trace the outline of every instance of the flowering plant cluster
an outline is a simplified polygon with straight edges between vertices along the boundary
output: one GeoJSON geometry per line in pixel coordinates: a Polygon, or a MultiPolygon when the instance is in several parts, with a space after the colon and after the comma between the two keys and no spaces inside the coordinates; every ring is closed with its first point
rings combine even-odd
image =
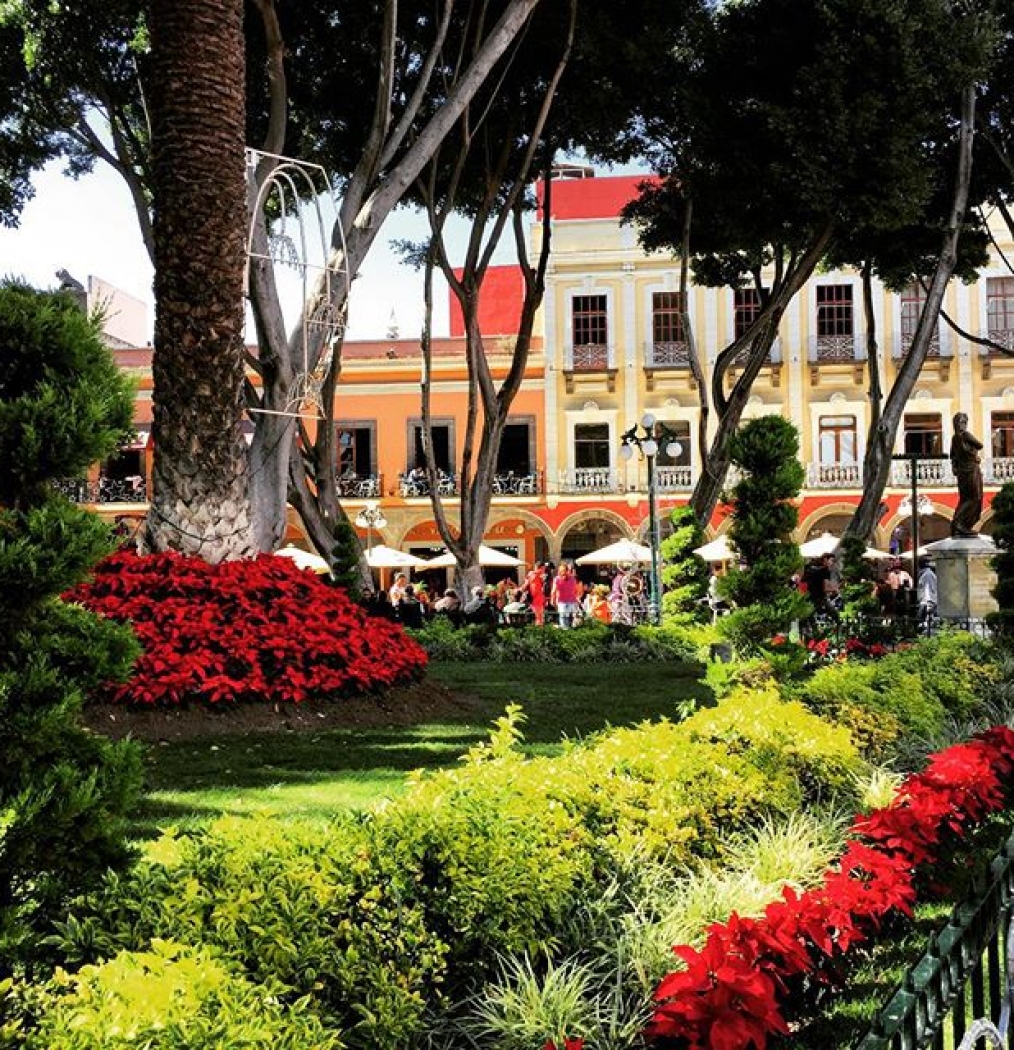
{"type": "Polygon", "coordinates": [[[809,639],[806,644],[811,663],[841,662],[850,659],[877,659],[887,654],[890,650],[881,643],[867,643],[856,637],[849,637],[836,647],[829,638],[817,639],[809,639]]]}
{"type": "Polygon", "coordinates": [[[116,621],[131,623],[144,650],[128,683],[108,686],[111,701],[136,705],[170,705],[192,702],[218,704],[244,701],[297,702],[384,689],[418,675],[426,665],[426,653],[395,624],[369,616],[342,591],[284,558],[268,555],[216,565],[171,553],[143,556],[122,550],[97,565],[94,579],[63,596],[116,621]]]}
{"type": "Polygon", "coordinates": [[[1004,787],[1014,772],[1014,731],[1002,726],[934,755],[923,773],[908,777],[891,805],[854,820],[844,854],[818,887],[800,894],[789,888],[757,920],[732,915],[728,921],[710,926],[702,949],[682,945],[674,949],[686,967],[665,977],[657,989],[655,1011],[646,1033],[649,1039],[694,1050],[764,1050],[769,1035],[789,1033],[784,1009],[790,1004],[793,985],[804,977],[826,982],[831,961],[871,935],[893,913],[912,914],[916,870],[940,857],[948,836],[960,835],[1007,803],[1004,787]]]}

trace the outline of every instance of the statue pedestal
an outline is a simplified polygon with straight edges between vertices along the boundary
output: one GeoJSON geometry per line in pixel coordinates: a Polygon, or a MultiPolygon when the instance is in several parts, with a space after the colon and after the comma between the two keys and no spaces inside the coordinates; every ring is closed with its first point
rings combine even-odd
{"type": "Polygon", "coordinates": [[[937,577],[939,597],[937,614],[943,620],[979,620],[999,608],[991,593],[996,581],[996,574],[990,566],[990,560],[998,551],[991,537],[982,535],[971,537],[949,538],[926,545],[925,550],[932,556],[937,577]]]}

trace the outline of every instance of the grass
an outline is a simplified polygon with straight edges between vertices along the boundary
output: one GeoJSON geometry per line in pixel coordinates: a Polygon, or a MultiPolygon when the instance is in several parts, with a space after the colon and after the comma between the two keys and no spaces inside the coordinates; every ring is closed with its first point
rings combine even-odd
{"type": "Polygon", "coordinates": [[[453,712],[415,725],[220,736],[151,745],[146,751],[147,791],[137,821],[137,834],[147,837],[166,824],[185,826],[224,814],[267,815],[327,820],[336,810],[365,808],[402,792],[409,771],[452,766],[470,748],[488,738],[490,726],[510,702],[522,703],[526,713],[526,750],[534,755],[558,753],[565,739],[581,738],[605,729],[677,713],[677,704],[690,699],[708,703],[711,694],[692,668],[670,664],[584,665],[433,663],[427,673],[463,701],[453,712]]]}

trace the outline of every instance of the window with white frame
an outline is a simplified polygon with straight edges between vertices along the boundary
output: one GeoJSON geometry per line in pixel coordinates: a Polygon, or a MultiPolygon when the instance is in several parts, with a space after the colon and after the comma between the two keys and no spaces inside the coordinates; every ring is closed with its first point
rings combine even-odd
{"type": "Polygon", "coordinates": [[[904,438],[904,453],[932,456],[943,455],[943,437],[942,418],[939,413],[908,413],[903,416],[904,438]]]}
{"type": "Polygon", "coordinates": [[[815,349],[814,358],[819,361],[851,361],[855,359],[854,333],[853,289],[850,284],[825,284],[816,286],[815,349]]]}
{"type": "Polygon", "coordinates": [[[821,416],[818,425],[818,438],[820,462],[824,464],[854,464],[857,459],[857,426],[856,417],[852,415],[821,416]]]}
{"type": "Polygon", "coordinates": [[[608,366],[608,340],[609,334],[608,311],[608,297],[604,294],[575,295],[571,301],[573,369],[600,369],[608,366]]]}
{"type": "Polygon", "coordinates": [[[986,281],[987,301],[987,322],[988,338],[1008,349],[1014,349],[1014,277],[990,277],[986,281]]]}
{"type": "Polygon", "coordinates": [[[737,340],[744,336],[760,315],[761,309],[761,302],[756,288],[752,287],[734,289],[733,305],[734,336],[737,340]]]}
{"type": "Polygon", "coordinates": [[[577,469],[600,469],[609,468],[611,464],[611,446],[610,427],[608,423],[582,423],[574,426],[574,464],[577,469]]]}
{"type": "Polygon", "coordinates": [[[991,451],[993,458],[999,459],[1014,458],[1014,412],[1008,411],[992,412],[991,421],[991,451]]]}
{"type": "MultiPolygon", "coordinates": [[[[900,343],[899,352],[901,356],[907,354],[913,342],[926,299],[926,292],[920,284],[914,283],[903,289],[900,295],[900,343]]],[[[931,336],[927,356],[939,356],[940,350],[939,325],[931,336]]]]}
{"type": "Polygon", "coordinates": [[[656,461],[658,467],[670,467],[691,466],[690,422],[683,420],[670,421],[665,420],[664,425],[673,437],[666,436],[660,441],[656,461]],[[674,441],[679,445],[679,450],[675,456],[670,454],[668,448],[674,441]]]}

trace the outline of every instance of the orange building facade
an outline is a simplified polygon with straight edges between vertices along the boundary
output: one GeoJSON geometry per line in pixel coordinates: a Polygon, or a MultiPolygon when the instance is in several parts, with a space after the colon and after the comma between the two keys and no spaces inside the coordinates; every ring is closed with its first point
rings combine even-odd
{"type": "MultiPolygon", "coordinates": [[[[649,520],[646,462],[620,457],[621,434],[649,412],[678,437],[678,450],[661,451],[655,463],[660,514],[687,501],[700,468],[695,437],[700,408],[681,325],[678,259],[640,249],[634,229],[619,222],[621,209],[636,193],[640,177],[599,177],[577,168],[582,177],[558,179],[552,193],[552,252],[546,292],[521,390],[514,402],[500,458],[486,541],[528,562],[573,558],[620,538],[645,538],[649,520]]],[[[798,428],[807,482],[799,504],[800,541],[826,531],[840,534],[859,498],[868,419],[866,342],[859,275],[833,270],[814,276],[785,313],[777,342],[753,389],[745,418],[780,413],[798,428]]],[[[417,339],[346,342],[335,408],[342,462],[337,483],[350,520],[370,500],[377,500],[388,524],[371,539],[424,556],[441,548],[428,493],[412,472],[422,461],[420,391],[423,363],[417,339]]],[[[982,349],[941,322],[898,434],[896,450],[931,456],[915,468],[922,541],[946,536],[958,493],[946,457],[954,412],[967,412],[972,432],[982,440],[987,509],[980,527],[989,532],[989,501],[1000,485],[1014,477],[1014,359],[982,349]]],[[[449,338],[434,340],[431,382],[434,456],[449,517],[454,520],[467,408],[467,383],[461,317],[452,298],[449,338]]],[[[973,286],[951,282],[944,308],[960,329],[1014,349],[1014,283],[998,254],[973,286]]],[[[693,287],[688,308],[707,369],[758,309],[749,292],[693,287]]],[[[481,303],[481,319],[491,370],[497,382],[507,374],[523,289],[516,267],[492,270],[481,303]]],[[[882,381],[887,389],[906,354],[921,304],[918,289],[898,295],[877,287],[875,309],[882,381]]],[[[138,382],[136,446],[104,471],[108,486],[117,478],[146,477],[151,414],[150,350],[119,350],[119,360],[138,382]]],[[[885,548],[909,528],[912,485],[908,463],[898,462],[887,491],[873,544],[885,548]]],[[[144,514],[134,491],[127,502],[101,498],[106,514],[144,514]]],[[[995,231],[1001,251],[1014,249],[999,222],[995,231]]],[[[533,224],[531,253],[538,252],[542,228],[533,224]]],[[[299,521],[291,520],[290,538],[300,541],[299,521]]],[[[721,509],[712,522],[712,533],[723,529],[721,509]]]]}

